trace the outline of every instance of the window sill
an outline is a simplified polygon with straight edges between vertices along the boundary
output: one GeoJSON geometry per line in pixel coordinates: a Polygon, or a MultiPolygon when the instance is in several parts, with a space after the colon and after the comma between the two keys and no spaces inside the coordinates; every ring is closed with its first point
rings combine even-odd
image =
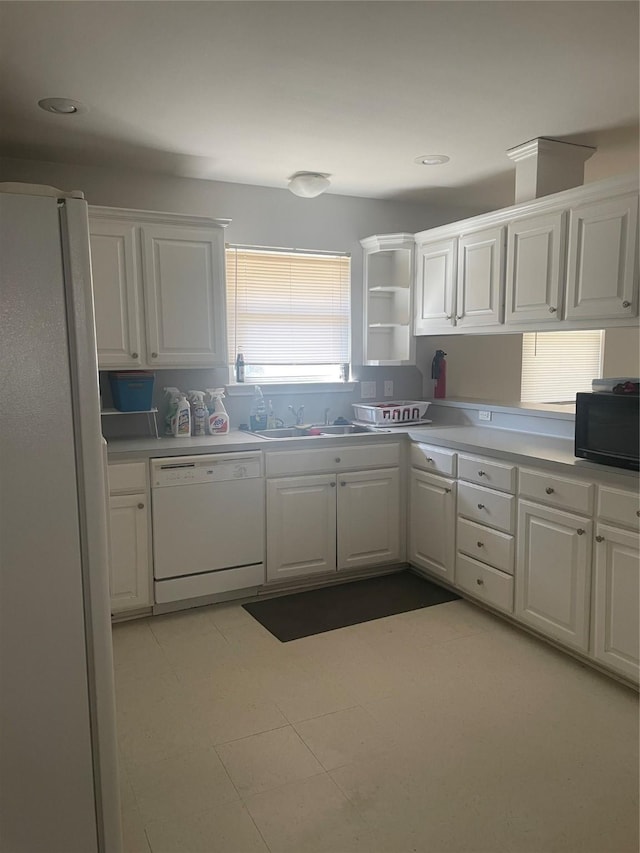
{"type": "Polygon", "coordinates": [[[259,384],[265,392],[265,396],[290,395],[294,393],[353,393],[358,383],[354,382],[292,382],[288,383],[278,382],[263,382],[230,383],[226,387],[226,393],[228,397],[253,396],[255,385],[259,384]]]}

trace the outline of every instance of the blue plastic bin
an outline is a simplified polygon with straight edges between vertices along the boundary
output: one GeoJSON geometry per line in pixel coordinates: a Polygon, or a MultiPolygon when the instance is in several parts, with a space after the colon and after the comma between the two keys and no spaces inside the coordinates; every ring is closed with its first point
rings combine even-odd
{"type": "Polygon", "coordinates": [[[153,392],[155,373],[148,371],[122,371],[118,372],[109,372],[109,381],[112,393],[114,407],[122,412],[141,411],[147,411],[152,408],[153,392]]]}

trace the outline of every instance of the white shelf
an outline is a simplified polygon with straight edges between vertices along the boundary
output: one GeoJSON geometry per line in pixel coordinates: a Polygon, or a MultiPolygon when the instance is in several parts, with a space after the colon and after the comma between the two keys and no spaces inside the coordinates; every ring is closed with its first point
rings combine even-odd
{"type": "Polygon", "coordinates": [[[101,415],[117,415],[140,414],[154,414],[158,412],[158,408],[154,408],[146,410],[123,411],[113,408],[109,409],[105,409],[101,410],[101,415]]]}
{"type": "Polygon", "coordinates": [[[373,286],[369,288],[369,293],[390,293],[390,294],[398,292],[409,292],[409,286],[373,286]]]}

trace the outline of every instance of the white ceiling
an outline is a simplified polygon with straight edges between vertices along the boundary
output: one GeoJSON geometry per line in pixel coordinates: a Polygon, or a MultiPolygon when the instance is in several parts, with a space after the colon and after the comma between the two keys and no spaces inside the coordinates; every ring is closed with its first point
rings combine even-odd
{"type": "Polygon", "coordinates": [[[334,194],[426,201],[461,200],[469,193],[488,207],[512,203],[513,168],[504,151],[539,135],[600,147],[636,138],[638,119],[638,2],[483,2],[429,2],[148,2],[1,2],[0,35],[2,44],[0,150],[10,157],[155,170],[170,174],[284,188],[289,176],[300,169],[330,173],[334,194]],[[87,113],[69,117],[47,114],[37,107],[38,99],[56,96],[74,98],[87,106],[87,113]],[[428,152],[449,155],[451,162],[441,167],[418,166],[413,159],[428,152]]]}

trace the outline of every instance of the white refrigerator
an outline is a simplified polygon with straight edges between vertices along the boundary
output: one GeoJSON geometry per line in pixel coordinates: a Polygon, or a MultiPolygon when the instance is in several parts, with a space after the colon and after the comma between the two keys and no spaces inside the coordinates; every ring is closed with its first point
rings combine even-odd
{"type": "Polygon", "coordinates": [[[15,853],[121,853],[121,839],[107,553],[106,474],[101,426],[86,202],[80,193],[66,194],[35,186],[0,185],[0,840],[0,850],[15,853]]]}

